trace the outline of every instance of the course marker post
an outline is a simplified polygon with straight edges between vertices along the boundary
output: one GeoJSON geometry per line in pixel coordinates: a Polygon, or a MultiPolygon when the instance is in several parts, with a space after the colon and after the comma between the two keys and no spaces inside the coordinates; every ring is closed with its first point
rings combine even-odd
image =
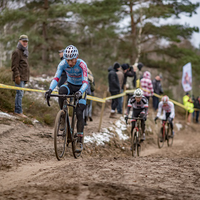
{"type": "MultiPolygon", "coordinates": [[[[98,132],[100,132],[102,121],[104,111],[105,107],[105,103],[106,101],[103,103],[102,104],[101,112],[99,125],[98,132]]],[[[107,91],[105,91],[103,97],[104,98],[106,98],[107,91]]]]}

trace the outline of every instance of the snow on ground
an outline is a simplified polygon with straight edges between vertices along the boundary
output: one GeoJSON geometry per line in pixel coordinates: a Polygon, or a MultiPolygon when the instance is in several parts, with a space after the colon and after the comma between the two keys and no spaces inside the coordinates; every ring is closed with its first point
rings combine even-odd
{"type": "Polygon", "coordinates": [[[124,121],[120,120],[117,120],[113,126],[108,128],[102,128],[102,130],[101,132],[93,133],[92,136],[85,136],[84,139],[84,143],[96,143],[96,145],[104,145],[105,143],[110,141],[110,138],[115,137],[115,134],[112,132],[115,132],[119,138],[121,140],[125,140],[130,138],[125,134],[123,134],[123,130],[126,130],[126,126],[122,123],[124,121]]]}
{"type": "Polygon", "coordinates": [[[12,119],[10,118],[16,118],[16,117],[1,111],[0,112],[0,117],[12,119]]]}
{"type": "Polygon", "coordinates": [[[183,126],[181,126],[183,125],[179,123],[175,123],[175,124],[177,128],[179,132],[183,126]]]}

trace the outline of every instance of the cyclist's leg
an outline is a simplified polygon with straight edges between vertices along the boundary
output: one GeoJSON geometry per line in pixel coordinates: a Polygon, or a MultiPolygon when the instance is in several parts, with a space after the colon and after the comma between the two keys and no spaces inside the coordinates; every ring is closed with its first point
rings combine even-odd
{"type": "MultiPolygon", "coordinates": [[[[66,83],[60,87],[59,90],[59,94],[64,94],[69,95],[70,93],[70,85],[67,83],[66,83]]],[[[62,109],[64,100],[64,98],[60,97],[59,98],[59,103],[60,109],[62,109]]]]}
{"type": "Polygon", "coordinates": [[[141,127],[143,135],[144,136],[140,139],[144,141],[145,139],[145,121],[143,120],[141,120],[141,127]]]}
{"type": "MultiPolygon", "coordinates": [[[[68,87],[66,86],[68,85],[62,85],[59,89],[59,94],[69,94],[69,92],[70,92],[68,87]]],[[[65,126],[65,115],[63,115],[62,119],[61,117],[61,122],[60,129],[61,131],[64,130],[65,126]]],[[[59,104],[61,110],[63,107],[64,98],[60,97],[59,98],[59,104]]]]}
{"type": "MultiPolygon", "coordinates": [[[[141,120],[141,127],[143,136],[142,134],[141,139],[141,141],[144,141],[145,139],[145,121],[143,120],[141,120]]],[[[145,110],[144,109],[140,109],[142,110],[138,110],[140,111],[139,115],[142,119],[145,115],[145,110]]]]}
{"type": "Polygon", "coordinates": [[[174,128],[173,123],[173,117],[170,123],[171,129],[171,135],[174,136],[174,133],[173,126],[174,128]]]}

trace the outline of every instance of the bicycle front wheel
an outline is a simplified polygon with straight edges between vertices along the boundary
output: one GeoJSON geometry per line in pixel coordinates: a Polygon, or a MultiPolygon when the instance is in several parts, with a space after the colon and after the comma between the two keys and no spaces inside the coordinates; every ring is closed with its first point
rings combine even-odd
{"type": "MultiPolygon", "coordinates": [[[[72,150],[74,158],[76,158],[76,159],[81,156],[82,150],[81,152],[79,148],[81,147],[77,146],[81,144],[78,142],[78,138],[76,134],[74,134],[75,130],[77,133],[77,118],[75,114],[74,116],[73,122],[74,124],[72,125],[74,132],[73,130],[72,139],[73,137],[72,142],[72,150]]],[[[84,136],[82,139],[82,144],[84,144],[84,136]]]]}
{"type": "Polygon", "coordinates": [[[54,146],[56,157],[59,161],[60,160],[64,157],[66,146],[67,136],[67,132],[68,130],[66,126],[63,131],[63,129],[61,129],[61,121],[64,119],[65,113],[63,110],[60,110],[57,115],[56,117],[54,129],[54,146]]]}
{"type": "Polygon", "coordinates": [[[137,145],[136,136],[136,132],[135,132],[131,134],[131,146],[132,156],[135,157],[136,157],[137,153],[137,145]]]}
{"type": "Polygon", "coordinates": [[[141,141],[140,143],[142,135],[140,128],[139,131],[139,136],[141,136],[136,138],[136,142],[137,146],[136,144],[137,150],[137,156],[139,156],[141,151],[141,141]]]}
{"type": "Polygon", "coordinates": [[[164,144],[165,138],[165,130],[163,130],[163,126],[160,131],[160,133],[158,133],[157,142],[159,148],[162,148],[164,144]]]}
{"type": "Polygon", "coordinates": [[[168,128],[167,131],[167,143],[168,147],[171,146],[172,146],[173,142],[173,137],[171,133],[171,128],[168,128]]]}

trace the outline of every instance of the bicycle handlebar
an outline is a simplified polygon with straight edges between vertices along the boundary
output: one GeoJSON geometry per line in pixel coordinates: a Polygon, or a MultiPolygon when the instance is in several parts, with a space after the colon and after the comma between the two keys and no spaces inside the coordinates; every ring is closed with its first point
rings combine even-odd
{"type": "MultiPolygon", "coordinates": [[[[168,120],[165,120],[159,118],[157,119],[161,120],[165,122],[168,122],[168,120]]],[[[155,123],[156,124],[157,124],[156,120],[155,123]]]]}
{"type": "Polygon", "coordinates": [[[129,117],[126,119],[134,119],[139,120],[143,120],[143,118],[139,117],[129,117]]]}
{"type": "MultiPolygon", "coordinates": [[[[75,94],[73,95],[59,94],[52,94],[49,96],[56,97],[64,97],[65,99],[68,98],[75,98],[75,94]]],[[[50,101],[49,103],[50,98],[45,99],[47,100],[47,103],[49,107],[50,105],[50,101]]],[[[77,100],[78,102],[78,99],[77,100]]]]}

